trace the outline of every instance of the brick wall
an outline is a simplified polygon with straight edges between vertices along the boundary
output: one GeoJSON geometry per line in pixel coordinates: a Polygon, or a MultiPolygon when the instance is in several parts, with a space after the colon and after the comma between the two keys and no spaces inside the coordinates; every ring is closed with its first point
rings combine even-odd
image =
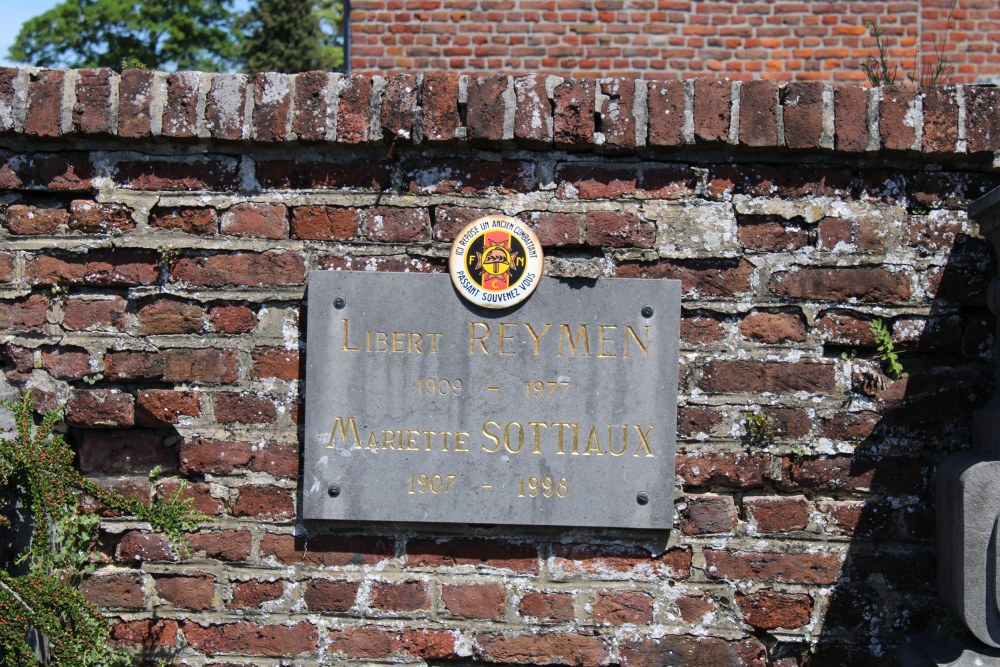
{"type": "Polygon", "coordinates": [[[0,360],[7,383],[33,390],[40,406],[62,405],[81,469],[105,485],[146,497],[173,489],[181,480],[211,520],[181,553],[134,521],[104,512],[102,562],[83,592],[118,620],[113,640],[185,665],[338,663],[660,665],[885,665],[903,638],[943,620],[934,592],[933,470],[941,456],[968,443],[969,414],[992,390],[993,323],[983,296],[993,273],[990,250],[963,212],[970,201],[999,184],[1000,117],[994,88],[914,90],[704,80],[656,83],[622,79],[564,81],[542,77],[256,75],[0,69],[0,284],[0,360]],[[473,527],[299,524],[297,518],[305,347],[303,298],[308,270],[442,271],[450,240],[464,222],[489,211],[518,216],[538,231],[552,276],[679,278],[683,290],[675,529],[670,534],[473,527]],[[877,316],[889,325],[909,376],[894,382],[876,363],[869,321],[877,316]],[[746,413],[766,415],[769,433],[750,433],[746,413]],[[151,485],[146,472],[156,464],[167,476],[151,485]]]}
{"type": "Polygon", "coordinates": [[[859,63],[877,51],[864,22],[878,22],[890,49],[891,61],[912,76],[915,69],[933,68],[939,55],[950,69],[948,83],[965,84],[1000,77],[1000,8],[990,0],[902,0],[898,2],[809,0],[798,2],[599,0],[351,0],[349,53],[352,69],[360,72],[449,70],[463,73],[540,72],[580,76],[636,76],[671,79],[696,76],[812,81],[865,81],[859,63]]]}

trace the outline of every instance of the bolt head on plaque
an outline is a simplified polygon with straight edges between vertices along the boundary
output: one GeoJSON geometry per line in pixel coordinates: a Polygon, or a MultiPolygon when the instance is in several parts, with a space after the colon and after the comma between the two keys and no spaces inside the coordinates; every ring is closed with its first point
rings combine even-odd
{"type": "Polygon", "coordinates": [[[454,287],[466,300],[483,307],[497,309],[511,307],[526,300],[538,285],[542,274],[543,256],[541,245],[533,231],[518,219],[501,215],[492,215],[477,219],[461,230],[453,242],[449,258],[449,270],[454,287]]]}

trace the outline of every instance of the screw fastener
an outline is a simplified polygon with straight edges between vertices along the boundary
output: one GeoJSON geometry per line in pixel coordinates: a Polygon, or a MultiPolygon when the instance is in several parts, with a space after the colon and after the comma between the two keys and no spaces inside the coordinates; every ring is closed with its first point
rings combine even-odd
{"type": "Polygon", "coordinates": [[[636,502],[640,505],[647,505],[649,501],[649,495],[645,492],[639,492],[636,497],[636,502]]]}
{"type": "Polygon", "coordinates": [[[652,317],[654,313],[653,307],[649,305],[644,305],[641,310],[642,317],[648,318],[652,317]]]}
{"type": "Polygon", "coordinates": [[[328,494],[331,498],[335,498],[339,496],[341,492],[341,488],[339,484],[330,484],[328,488],[328,494]]]}
{"type": "Polygon", "coordinates": [[[334,307],[339,310],[344,308],[346,304],[345,298],[339,296],[334,299],[334,307]]]}

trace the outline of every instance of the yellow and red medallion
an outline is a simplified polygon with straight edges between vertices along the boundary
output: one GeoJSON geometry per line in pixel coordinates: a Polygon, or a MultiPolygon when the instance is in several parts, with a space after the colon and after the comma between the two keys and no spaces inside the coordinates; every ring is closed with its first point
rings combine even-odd
{"type": "Polygon", "coordinates": [[[541,275],[543,256],[541,245],[532,230],[518,219],[500,215],[494,215],[477,219],[468,225],[455,237],[449,258],[449,268],[453,283],[461,295],[471,302],[489,308],[507,308],[523,301],[535,290],[541,275]]]}

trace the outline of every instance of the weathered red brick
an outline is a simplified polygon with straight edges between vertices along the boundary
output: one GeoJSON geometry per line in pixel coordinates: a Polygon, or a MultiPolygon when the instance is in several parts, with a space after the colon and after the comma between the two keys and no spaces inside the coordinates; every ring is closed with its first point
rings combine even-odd
{"type": "Polygon", "coordinates": [[[367,627],[349,626],[342,629],[331,630],[329,634],[329,642],[328,649],[331,654],[352,659],[371,659],[386,658],[390,656],[394,650],[393,641],[397,635],[395,631],[379,627],[367,627]]]}
{"type": "Polygon", "coordinates": [[[516,103],[514,119],[514,136],[518,143],[527,147],[542,147],[548,145],[551,141],[550,135],[552,119],[546,84],[546,77],[538,73],[515,77],[514,86],[516,103]]]}
{"type": "Polygon", "coordinates": [[[737,393],[754,392],[792,393],[799,391],[818,393],[833,392],[835,385],[835,366],[829,363],[803,362],[776,362],[745,360],[716,360],[705,364],[696,385],[704,391],[737,393]]]}
{"type": "Polygon", "coordinates": [[[722,421],[722,416],[718,411],[706,406],[689,406],[679,406],[677,417],[677,432],[682,437],[689,437],[701,434],[711,434],[722,421]]]}
{"type": "Polygon", "coordinates": [[[407,73],[395,73],[386,78],[386,83],[382,95],[381,116],[380,121],[382,134],[386,141],[393,142],[398,141],[411,142],[414,138],[414,132],[418,102],[418,89],[416,75],[407,73]]]}
{"type": "MultiPolygon", "coordinates": [[[[539,212],[521,213],[518,217],[529,225],[535,233],[542,245],[546,246],[581,245],[587,219],[586,215],[577,213],[539,212]]],[[[441,206],[437,210],[436,220],[441,218],[441,206]]],[[[636,218],[635,223],[642,225],[636,218]]]]}
{"type": "Polygon", "coordinates": [[[150,213],[149,224],[154,227],[179,231],[189,234],[204,236],[216,234],[219,220],[217,211],[213,208],[171,207],[173,208],[156,208],[150,213]]]}
{"type": "Polygon", "coordinates": [[[883,147],[888,150],[908,150],[912,148],[917,136],[918,128],[914,126],[915,121],[913,112],[917,99],[917,91],[915,87],[904,85],[882,86],[881,91],[879,128],[883,147]]]}
{"type": "Polygon", "coordinates": [[[731,552],[707,548],[704,552],[706,566],[705,575],[711,579],[738,580],[747,580],[760,583],[767,582],[814,584],[828,585],[836,582],[839,576],[843,558],[841,554],[815,551],[804,553],[768,553],[735,551],[731,552]]]}
{"type": "Polygon", "coordinates": [[[790,342],[804,342],[806,338],[806,326],[798,314],[784,313],[758,312],[749,315],[740,322],[740,332],[746,338],[771,345],[790,342]]]}
{"type": "Polygon", "coordinates": [[[554,662],[575,665],[599,665],[607,663],[609,656],[608,648],[600,637],[587,635],[558,633],[548,634],[516,635],[481,633],[476,636],[475,654],[478,658],[489,662],[535,664],[550,664],[554,662]]]}
{"type": "Polygon", "coordinates": [[[727,297],[749,291],[754,265],[744,258],[737,260],[697,260],[665,261],[649,263],[643,262],[624,262],[615,269],[617,277],[680,279],[683,296],[697,298],[727,297]]]}
{"type": "Polygon", "coordinates": [[[647,83],[648,145],[656,147],[663,146],[678,146],[684,143],[683,133],[685,102],[684,83],[680,81],[668,81],[652,80],[647,83]]]}
{"type": "Polygon", "coordinates": [[[69,347],[42,347],[41,352],[41,367],[47,371],[54,377],[60,379],[80,379],[89,374],[91,369],[90,364],[90,357],[85,349],[69,347]]]}
{"type": "Polygon", "coordinates": [[[74,297],[66,300],[63,305],[63,327],[70,330],[122,330],[125,325],[125,317],[126,301],[121,297],[115,296],[110,298],[99,299],[74,297]]]}
{"type": "Polygon", "coordinates": [[[443,585],[441,589],[441,599],[448,614],[460,618],[483,619],[498,621],[503,618],[505,606],[505,590],[502,585],[494,584],[456,584],[454,585],[443,585]]]}
{"type": "Polygon", "coordinates": [[[698,623],[708,614],[717,610],[717,608],[713,600],[704,594],[694,594],[679,597],[676,601],[677,606],[683,620],[688,623],[698,623]]]}
{"type": "Polygon", "coordinates": [[[222,500],[213,496],[210,484],[203,482],[190,483],[176,478],[170,478],[157,483],[157,492],[162,499],[176,495],[178,498],[191,500],[193,508],[209,516],[219,516],[224,514],[225,508],[222,500]]]}
{"type": "Polygon", "coordinates": [[[1000,149],[1000,118],[995,112],[1000,106],[1000,89],[994,87],[972,86],[964,89],[966,97],[966,131],[969,153],[996,152],[1000,149]]]}
{"type": "MultiPolygon", "coordinates": [[[[152,503],[152,493],[153,487],[147,475],[125,476],[91,478],[92,481],[102,488],[148,506],[152,503]]],[[[124,512],[114,509],[90,496],[83,496],[79,507],[81,513],[95,513],[108,518],[121,518],[127,516],[129,512],[124,512]]]]}
{"type": "Polygon", "coordinates": [[[835,345],[854,346],[869,346],[874,344],[874,336],[871,331],[869,320],[860,318],[858,313],[831,310],[823,313],[815,320],[814,331],[818,332],[824,342],[835,345]]]}
{"type": "Polygon", "coordinates": [[[756,147],[776,146],[778,137],[777,128],[778,84],[772,80],[753,80],[743,82],[740,87],[739,134],[740,144],[756,147]]]}
{"type": "Polygon", "coordinates": [[[359,217],[356,209],[327,206],[300,206],[292,209],[291,230],[291,237],[296,239],[311,240],[348,240],[352,238],[358,233],[359,217]]]}
{"type": "Polygon", "coordinates": [[[213,327],[217,332],[234,334],[251,332],[257,325],[257,315],[250,307],[238,305],[212,307],[210,314],[210,319],[213,327]]]}
{"type": "Polygon", "coordinates": [[[277,477],[295,477],[298,473],[298,450],[294,445],[283,443],[256,443],[233,441],[222,441],[200,438],[182,440],[180,451],[181,472],[187,473],[202,474],[206,473],[227,474],[239,470],[250,470],[256,472],[265,472],[277,477]]]}
{"type": "Polygon", "coordinates": [[[641,625],[651,623],[653,619],[653,599],[649,594],[635,591],[610,591],[606,590],[597,592],[590,601],[592,621],[597,624],[614,625],[632,624],[641,625]]]}
{"type": "Polygon", "coordinates": [[[12,280],[14,273],[14,258],[10,253],[4,252],[0,252],[0,282],[9,282],[12,280]]]}
{"type": "Polygon", "coordinates": [[[687,579],[690,574],[691,560],[691,549],[686,547],[675,547],[656,557],[651,556],[649,552],[637,547],[615,545],[561,544],[553,546],[553,556],[550,575],[554,580],[577,578],[606,579],[621,579],[623,574],[634,580],[687,579]]]}
{"type": "Polygon", "coordinates": [[[206,573],[188,576],[167,574],[154,576],[155,587],[158,596],[172,606],[195,611],[202,611],[210,609],[214,606],[215,590],[215,576],[206,573]]]}
{"type": "Polygon", "coordinates": [[[11,302],[5,301],[0,301],[0,329],[32,329],[43,326],[46,322],[46,315],[50,300],[40,295],[32,295],[25,299],[19,299],[11,302]]]}
{"type": "MultiPolygon", "coordinates": [[[[15,82],[20,71],[17,67],[0,67],[0,133],[10,133],[15,130],[16,100],[15,82]]],[[[7,187],[2,185],[2,178],[0,178],[0,187],[7,187]]]]}
{"type": "Polygon", "coordinates": [[[206,98],[204,117],[205,128],[213,138],[227,140],[238,140],[243,137],[245,120],[245,103],[248,80],[247,76],[240,74],[214,74],[211,79],[211,83],[206,98]]]}
{"type": "Polygon", "coordinates": [[[835,252],[884,252],[886,248],[886,230],[881,221],[872,219],[866,220],[854,220],[828,217],[820,220],[818,228],[818,248],[822,250],[831,250],[835,252]]]}
{"type": "Polygon", "coordinates": [[[100,607],[116,609],[141,609],[145,607],[143,591],[143,573],[132,571],[106,571],[85,578],[80,586],[80,591],[89,602],[100,607]]]}
{"type": "Polygon", "coordinates": [[[493,161],[481,160],[472,161],[453,159],[423,159],[409,162],[404,168],[403,181],[409,183],[408,190],[414,194],[475,194],[494,193],[503,194],[529,192],[537,185],[534,163],[514,160],[493,161]]]}
{"type": "Polygon", "coordinates": [[[260,548],[261,558],[271,559],[284,564],[304,564],[328,567],[350,567],[373,566],[395,557],[395,540],[391,537],[336,535],[317,536],[309,539],[299,538],[286,534],[265,533],[261,539],[260,548]]]}
{"type": "Polygon", "coordinates": [[[820,82],[792,82],[785,87],[783,99],[783,115],[785,144],[790,148],[813,149],[819,148],[823,129],[823,98],[824,84],[820,82]]]}
{"type": "Polygon", "coordinates": [[[200,393],[192,391],[150,390],[142,390],[137,393],[136,423],[151,426],[173,425],[178,423],[183,417],[196,417],[201,414],[200,405],[200,393]]]}
{"type": "Polygon", "coordinates": [[[731,641],[716,637],[700,637],[685,635],[667,635],[661,638],[638,637],[623,642],[620,651],[622,667],[658,667],[662,665],[682,664],[688,667],[764,667],[769,664],[767,657],[767,650],[760,640],[753,637],[731,641]]]}
{"type": "Polygon", "coordinates": [[[881,420],[881,415],[873,411],[864,411],[856,413],[838,413],[824,420],[821,425],[821,432],[824,437],[847,440],[862,440],[871,436],[881,420]]]}
{"type": "Polygon", "coordinates": [[[347,612],[354,606],[360,584],[356,582],[344,581],[334,581],[323,579],[314,579],[308,582],[304,594],[304,599],[308,608],[315,611],[340,613],[347,612]]]}
{"type": "Polygon", "coordinates": [[[382,206],[362,210],[361,215],[361,233],[370,240],[384,242],[410,242],[428,240],[430,236],[430,217],[426,208],[406,208],[382,206]]]}
{"type": "MultiPolygon", "coordinates": [[[[232,595],[227,607],[233,609],[259,610],[264,603],[278,600],[284,595],[285,587],[285,581],[265,581],[253,579],[248,581],[234,582],[232,586],[232,595]]],[[[308,600],[310,588],[307,588],[306,596],[308,600]]],[[[339,609],[335,611],[345,611],[339,609]]]]}
{"type": "Polygon", "coordinates": [[[170,542],[164,535],[157,533],[151,533],[138,530],[129,530],[121,537],[115,549],[115,559],[119,562],[133,563],[138,562],[171,562],[179,560],[170,542]]]}
{"type": "Polygon", "coordinates": [[[467,115],[467,126],[468,140],[472,145],[495,146],[503,139],[504,131],[505,105],[504,95],[508,86],[508,77],[504,75],[491,75],[469,79],[468,88],[467,115]]]}
{"type": "Polygon", "coordinates": [[[534,622],[549,623],[557,623],[573,621],[575,617],[574,602],[575,594],[567,592],[545,592],[530,590],[525,593],[520,602],[518,608],[519,614],[523,617],[530,619],[534,622]]]}
{"type": "Polygon", "coordinates": [[[851,491],[870,491],[878,493],[919,495],[929,484],[929,469],[926,462],[889,457],[875,462],[859,462],[846,455],[838,455],[813,458],[799,458],[786,460],[783,464],[782,478],[777,482],[780,489],[790,491],[828,492],[851,491]]]}
{"type": "Polygon", "coordinates": [[[689,494],[686,498],[686,507],[681,514],[681,532],[686,535],[695,535],[731,532],[737,524],[737,511],[732,497],[712,494],[700,495],[689,494]]]}
{"type": "Polygon", "coordinates": [[[178,627],[178,622],[170,619],[147,619],[132,621],[121,621],[114,624],[111,633],[111,640],[118,645],[140,647],[146,650],[171,648],[176,646],[178,627]]]}
{"type": "Polygon", "coordinates": [[[200,532],[190,536],[188,540],[189,549],[196,554],[204,553],[205,557],[230,562],[242,562],[248,560],[253,539],[250,533],[244,530],[222,530],[222,531],[206,533],[200,532]]]}
{"type": "Polygon", "coordinates": [[[99,204],[93,201],[85,200],[75,200],[71,202],[69,228],[86,233],[120,233],[134,228],[136,224],[132,218],[130,209],[124,205],[116,204],[99,204]]]}
{"type": "Polygon", "coordinates": [[[800,267],[789,271],[779,271],[773,274],[767,286],[776,294],[792,298],[848,302],[855,299],[867,303],[892,304],[908,301],[912,293],[911,280],[907,274],[888,270],[880,267],[842,267],[834,268],[812,267],[800,267]]]}
{"type": "Polygon", "coordinates": [[[151,110],[154,82],[154,72],[135,69],[128,69],[121,72],[119,87],[119,99],[118,132],[119,136],[127,138],[140,138],[149,136],[151,132],[151,110]]]}
{"type": "Polygon", "coordinates": [[[772,630],[778,628],[795,629],[807,624],[811,617],[813,606],[813,599],[807,594],[791,594],[765,589],[746,595],[737,592],[735,598],[746,622],[753,627],[764,630],[772,630]]]}
{"type": "Polygon", "coordinates": [[[720,486],[736,488],[750,488],[762,486],[769,477],[771,458],[770,454],[681,454],[677,456],[676,465],[677,475],[686,487],[715,487],[720,486]]]}
{"type": "Polygon", "coordinates": [[[112,91],[111,80],[114,74],[110,68],[82,69],[77,71],[76,91],[76,102],[73,108],[73,131],[87,134],[113,134],[112,115],[112,91]]]}
{"type": "Polygon", "coordinates": [[[140,250],[93,250],[88,253],[60,256],[36,255],[28,259],[26,272],[29,282],[36,284],[60,283],[66,285],[123,286],[145,285],[154,283],[158,276],[156,255],[150,251],[140,250]]]}
{"type": "Polygon", "coordinates": [[[587,149],[593,142],[595,130],[595,81],[590,79],[569,79],[555,87],[553,97],[555,107],[553,115],[553,138],[555,147],[559,149],[573,150],[587,149]]]}
{"type": "Polygon", "coordinates": [[[66,410],[66,422],[73,426],[112,427],[131,426],[134,422],[134,399],[132,395],[113,390],[75,390],[67,403],[66,410]]]}
{"type": "Polygon", "coordinates": [[[270,142],[280,142],[285,140],[287,135],[287,125],[291,109],[292,95],[292,77],[286,74],[269,72],[255,74],[252,79],[254,103],[252,123],[253,129],[253,138],[259,141],[270,142]]]}
{"type": "Polygon", "coordinates": [[[356,144],[369,142],[371,105],[370,98],[373,84],[368,76],[350,74],[341,76],[338,85],[339,96],[338,103],[337,126],[337,143],[356,144]]]}
{"type": "Polygon", "coordinates": [[[425,567],[438,568],[471,566],[492,569],[510,570],[517,573],[537,574],[539,569],[538,551],[536,545],[530,543],[496,540],[456,539],[439,540],[427,539],[415,539],[407,542],[406,567],[425,567]]]}
{"type": "Polygon", "coordinates": [[[318,141],[325,140],[326,136],[327,101],[327,87],[329,83],[329,74],[323,70],[299,73],[294,76],[294,100],[292,122],[292,131],[299,140],[318,141]]]}
{"type": "Polygon", "coordinates": [[[695,138],[699,141],[728,141],[731,118],[730,110],[731,100],[731,83],[727,80],[705,79],[699,78],[694,81],[694,109],[693,113],[695,138]]]}
{"type": "Polygon", "coordinates": [[[85,473],[98,472],[107,474],[128,473],[147,473],[157,465],[167,473],[177,470],[177,450],[174,442],[164,433],[133,429],[126,431],[89,431],[81,434],[77,441],[77,450],[80,469],[85,473]]]}
{"type": "Polygon", "coordinates": [[[604,138],[604,148],[614,151],[633,151],[636,146],[636,121],[633,110],[635,91],[635,80],[620,78],[608,78],[597,81],[603,97],[602,107],[598,110],[600,117],[600,131],[604,138]]]}
{"type": "Polygon", "coordinates": [[[868,122],[868,88],[843,85],[839,85],[834,88],[834,105],[835,115],[834,122],[836,150],[847,152],[861,152],[867,150],[870,139],[870,134],[868,122]]]}
{"type": "Polygon", "coordinates": [[[27,103],[28,105],[24,123],[24,134],[40,137],[57,137],[62,134],[61,121],[62,102],[65,74],[65,70],[42,70],[30,74],[27,103]]]}
{"type": "Polygon", "coordinates": [[[225,211],[221,217],[220,232],[227,235],[273,239],[283,239],[289,237],[289,226],[287,216],[287,208],[281,204],[246,203],[238,203],[225,211]]]}
{"type": "Polygon", "coordinates": [[[177,72],[167,75],[166,80],[166,100],[164,106],[162,120],[162,134],[169,137],[180,138],[191,138],[197,135],[197,107],[199,86],[202,74],[198,72],[177,72]]]}
{"type": "Polygon", "coordinates": [[[66,225],[69,221],[69,212],[62,208],[44,208],[26,205],[10,205],[7,210],[4,226],[13,235],[34,235],[51,234],[61,225],[66,225]]]}
{"type": "Polygon", "coordinates": [[[299,379],[299,354],[297,350],[287,350],[283,348],[255,348],[252,353],[253,361],[252,375],[253,379],[268,378],[275,378],[290,381],[299,379]]]}
{"type": "Polygon", "coordinates": [[[461,122],[458,106],[458,78],[456,74],[445,72],[429,72],[424,75],[421,101],[423,110],[423,130],[424,140],[433,143],[454,141],[461,122]]]}
{"type": "Polygon", "coordinates": [[[586,243],[593,246],[606,247],[652,247],[655,240],[655,228],[652,223],[642,220],[635,214],[630,212],[605,211],[591,211],[586,214],[586,243]]]}
{"type": "Polygon", "coordinates": [[[167,334],[200,333],[205,329],[206,314],[202,308],[193,304],[170,298],[159,298],[139,309],[137,315],[141,333],[146,334],[167,334]]]}
{"type": "Polygon", "coordinates": [[[957,97],[957,89],[953,86],[932,86],[923,90],[923,110],[924,132],[922,140],[922,150],[926,153],[954,153],[957,145],[959,125],[959,111],[957,97]]]}
{"type": "Polygon", "coordinates": [[[238,163],[236,159],[225,157],[214,157],[179,161],[155,160],[118,162],[113,171],[113,180],[122,187],[139,190],[196,191],[235,191],[238,187],[238,163]]]}
{"type": "Polygon", "coordinates": [[[430,596],[425,582],[413,580],[413,581],[394,582],[376,581],[371,584],[369,606],[385,611],[400,612],[409,612],[430,609],[430,596]]]}
{"type": "Polygon", "coordinates": [[[234,623],[204,627],[193,621],[183,621],[182,626],[183,632],[189,643],[194,649],[203,653],[218,654],[254,655],[286,658],[312,656],[317,653],[318,633],[316,627],[305,621],[287,625],[263,625],[246,621],[241,621],[234,623]]]}
{"type": "Polygon", "coordinates": [[[743,506],[746,519],[754,528],[757,532],[764,533],[785,532],[804,529],[809,521],[809,504],[804,496],[745,496],[743,500],[743,506]]]}
{"type": "Polygon", "coordinates": [[[344,163],[328,162],[296,162],[292,160],[272,160],[257,162],[256,177],[262,188],[269,189],[341,189],[382,191],[390,184],[391,174],[390,165],[383,161],[364,159],[344,163]]]}
{"type": "Polygon", "coordinates": [[[601,199],[635,195],[639,187],[638,183],[639,175],[636,169],[592,164],[569,163],[558,166],[554,179],[560,183],[558,194],[563,199],[601,199]]]}
{"type": "Polygon", "coordinates": [[[229,285],[251,286],[274,285],[299,285],[304,282],[306,273],[303,257],[297,252],[290,251],[270,250],[262,253],[243,253],[217,254],[205,257],[183,258],[176,262],[171,273],[173,280],[201,286],[218,287],[229,285]]]}
{"type": "Polygon", "coordinates": [[[290,490],[273,486],[245,486],[240,489],[239,495],[233,506],[233,516],[252,517],[259,521],[277,521],[289,519],[294,516],[294,500],[290,490]]]}
{"type": "Polygon", "coordinates": [[[232,392],[223,392],[214,395],[216,415],[216,419],[219,423],[228,424],[237,423],[260,424],[276,423],[277,415],[277,409],[272,399],[253,394],[232,392]]]}
{"type": "Polygon", "coordinates": [[[152,352],[124,351],[107,353],[104,360],[105,374],[109,380],[159,380],[169,382],[231,383],[236,380],[238,352],[233,349],[220,350],[212,348],[194,349],[183,349],[175,348],[152,352]]]}

